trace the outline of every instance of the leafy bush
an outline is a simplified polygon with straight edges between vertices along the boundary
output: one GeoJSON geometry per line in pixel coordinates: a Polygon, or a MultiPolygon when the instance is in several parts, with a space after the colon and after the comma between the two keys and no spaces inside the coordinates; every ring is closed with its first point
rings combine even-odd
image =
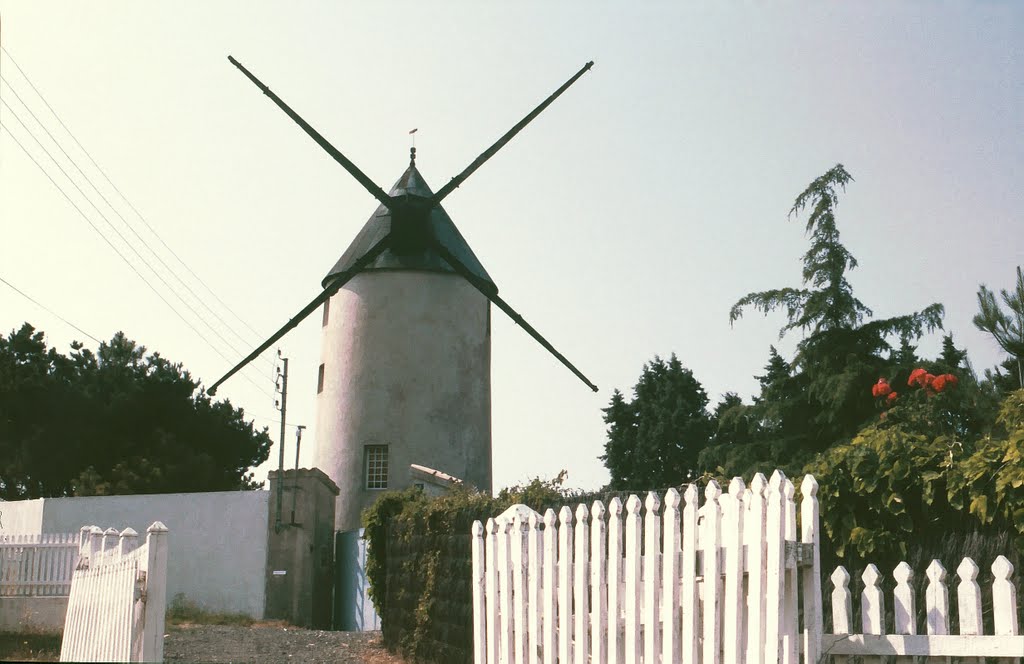
{"type": "Polygon", "coordinates": [[[972,531],[1016,533],[1018,549],[1024,550],[1024,416],[1024,390],[1011,394],[1004,402],[994,432],[975,442],[937,431],[948,430],[949,420],[945,416],[939,396],[891,408],[885,421],[866,427],[848,444],[837,445],[818,455],[804,470],[819,479],[823,533],[831,542],[838,557],[906,557],[912,534],[938,531],[963,533],[972,531]]]}

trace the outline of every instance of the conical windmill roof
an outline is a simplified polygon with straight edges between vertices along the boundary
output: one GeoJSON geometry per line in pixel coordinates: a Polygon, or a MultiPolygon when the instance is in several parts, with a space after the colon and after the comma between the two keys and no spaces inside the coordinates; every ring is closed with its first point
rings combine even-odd
{"type": "MultiPolygon", "coordinates": [[[[492,280],[444,209],[438,204],[431,210],[429,220],[429,231],[475,275],[496,289],[492,280]]],[[[321,282],[325,287],[331,277],[347,270],[391,230],[391,213],[384,205],[380,205],[362,228],[348,248],[321,282]]],[[[388,248],[362,270],[399,270],[455,273],[454,269],[433,249],[428,248],[419,253],[398,255],[388,248]]],[[[412,162],[388,193],[392,197],[413,196],[423,198],[433,197],[433,193],[412,162]]]]}

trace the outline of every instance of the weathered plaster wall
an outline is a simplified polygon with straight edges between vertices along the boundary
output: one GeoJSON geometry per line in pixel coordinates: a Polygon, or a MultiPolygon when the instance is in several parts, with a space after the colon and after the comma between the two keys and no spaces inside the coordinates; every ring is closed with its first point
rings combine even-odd
{"type": "Polygon", "coordinates": [[[389,444],[389,489],[410,486],[409,464],[421,464],[459,478],[488,491],[491,487],[490,367],[490,302],[462,278],[454,274],[402,271],[372,271],[359,274],[331,298],[327,325],[323,327],[321,357],[324,368],[324,389],[317,397],[317,432],[315,466],[324,470],[340,487],[336,520],[337,531],[358,530],[361,510],[375,500],[380,492],[364,489],[364,445],[389,444]]]}
{"type": "Polygon", "coordinates": [[[0,598],[0,632],[10,632],[14,633],[29,632],[35,632],[55,634],[63,631],[68,601],[67,597],[5,597],[0,598]]]}
{"type": "Polygon", "coordinates": [[[263,618],[265,598],[265,573],[267,558],[268,491],[231,491],[221,492],[113,496],[44,499],[42,513],[42,532],[76,532],[84,525],[96,525],[102,528],[114,527],[119,530],[130,526],[144,538],[147,527],[155,521],[162,521],[169,528],[168,579],[167,599],[170,603],[178,592],[205,609],[215,611],[242,612],[257,618],[263,618]]]}
{"type": "Polygon", "coordinates": [[[39,499],[5,502],[0,502],[0,535],[7,534],[37,534],[42,532],[42,523],[44,499],[39,499]]]}

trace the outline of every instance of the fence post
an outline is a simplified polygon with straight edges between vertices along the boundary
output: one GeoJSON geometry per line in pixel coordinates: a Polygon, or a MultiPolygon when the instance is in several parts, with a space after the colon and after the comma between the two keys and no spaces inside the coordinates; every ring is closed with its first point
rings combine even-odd
{"type": "Polygon", "coordinates": [[[605,515],[606,511],[602,502],[597,500],[592,504],[591,517],[591,557],[590,593],[592,610],[591,627],[591,661],[604,663],[608,661],[608,570],[609,558],[607,554],[605,515]]]}
{"type": "Polygon", "coordinates": [[[162,522],[156,521],[147,530],[147,562],[145,615],[143,633],[142,661],[163,661],[163,634],[165,618],[166,600],[168,529],[162,522]]]}
{"type": "Polygon", "coordinates": [[[474,521],[472,528],[472,561],[473,583],[472,591],[473,597],[474,664],[487,664],[485,652],[485,641],[487,637],[485,621],[484,598],[484,583],[485,577],[483,527],[480,521],[474,521]]]}
{"type": "Polygon", "coordinates": [[[812,474],[806,474],[801,484],[802,499],[801,504],[801,543],[811,546],[811,565],[803,569],[804,656],[804,664],[817,664],[822,649],[823,620],[820,550],[819,511],[817,495],[819,486],[812,474]]]}
{"type": "Polygon", "coordinates": [[[90,528],[88,551],[89,563],[90,567],[95,567],[99,564],[104,535],[103,530],[96,526],[90,528]]]}
{"type": "Polygon", "coordinates": [[[118,551],[118,556],[122,557],[133,551],[137,548],[137,533],[134,529],[127,527],[120,533],[117,551],[118,551]]]}
{"type": "Polygon", "coordinates": [[[999,555],[992,564],[991,569],[994,577],[993,586],[993,599],[994,633],[998,635],[1009,635],[1014,636],[1018,634],[1016,588],[1010,580],[1014,567],[1005,556],[999,555]]]}
{"type": "Polygon", "coordinates": [[[110,559],[113,560],[115,550],[117,549],[119,534],[115,528],[110,527],[104,531],[102,542],[102,552],[104,560],[110,559]]]}

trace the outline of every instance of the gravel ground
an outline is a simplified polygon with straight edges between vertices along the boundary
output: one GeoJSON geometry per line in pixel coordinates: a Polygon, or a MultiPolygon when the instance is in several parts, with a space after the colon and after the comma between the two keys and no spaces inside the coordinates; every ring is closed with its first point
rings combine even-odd
{"type": "Polygon", "coordinates": [[[249,662],[259,664],[271,664],[293,662],[328,663],[404,664],[402,659],[387,652],[383,647],[380,632],[344,632],[311,630],[275,623],[258,623],[252,626],[173,625],[165,638],[164,655],[166,662],[249,662]]]}

